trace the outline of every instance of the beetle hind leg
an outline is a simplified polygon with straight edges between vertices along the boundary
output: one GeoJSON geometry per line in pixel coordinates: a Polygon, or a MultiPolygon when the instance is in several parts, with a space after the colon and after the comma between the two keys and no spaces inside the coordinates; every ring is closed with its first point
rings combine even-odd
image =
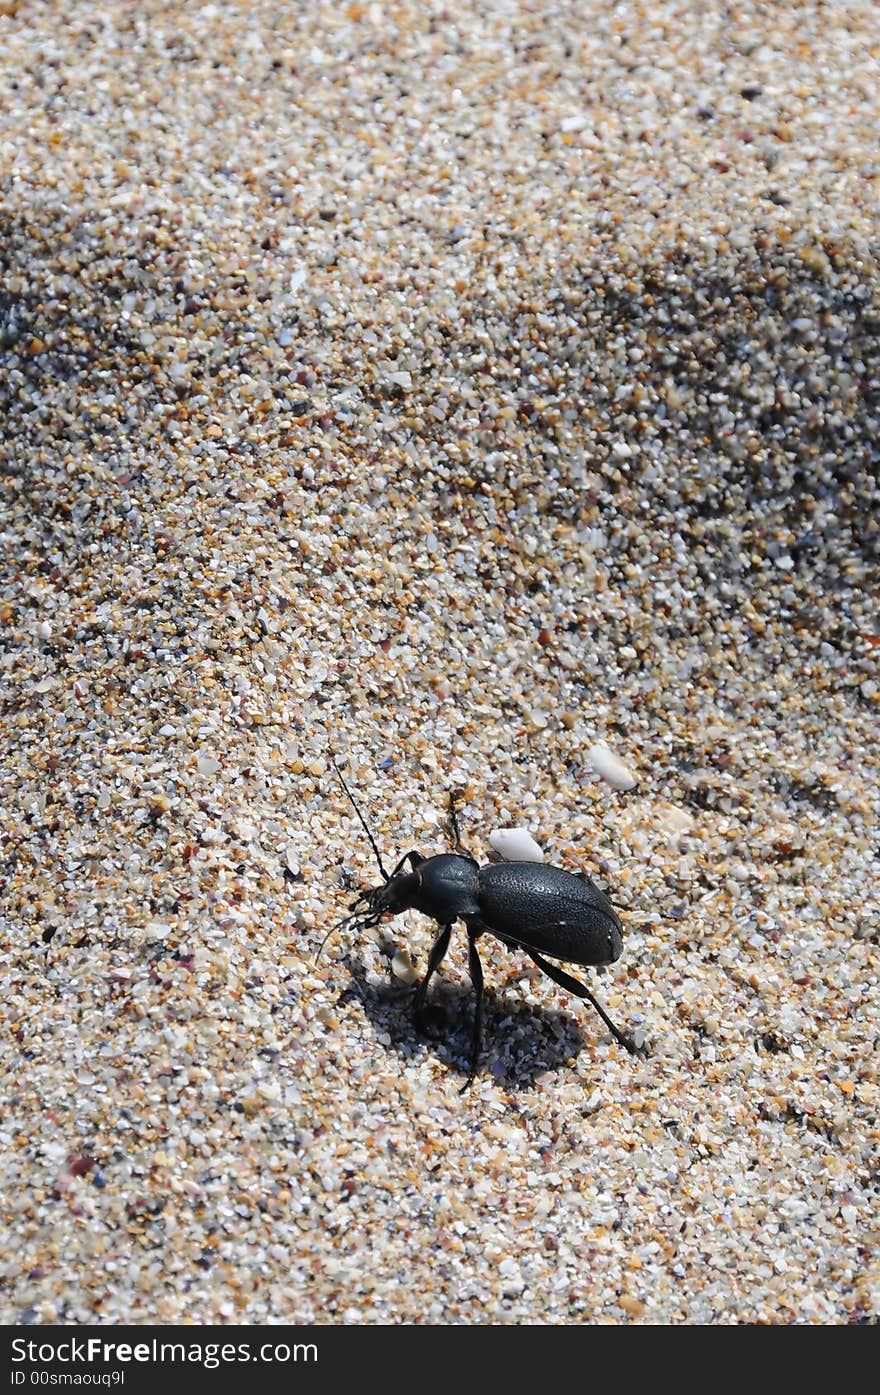
{"type": "Polygon", "coordinates": [[[594,1007],[616,1040],[632,1055],[643,1055],[644,1051],[635,1045],[633,1041],[618,1029],[597,1000],[582,983],[556,966],[550,963],[532,950],[526,950],[533,962],[549,977],[562,987],[579,997],[589,1001],[594,1007]]]}

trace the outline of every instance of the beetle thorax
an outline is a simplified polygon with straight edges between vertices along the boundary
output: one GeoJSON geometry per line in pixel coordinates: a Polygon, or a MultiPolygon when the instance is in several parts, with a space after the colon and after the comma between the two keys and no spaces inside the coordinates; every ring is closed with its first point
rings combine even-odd
{"type": "Polygon", "coordinates": [[[456,854],[443,854],[421,860],[411,873],[401,873],[391,878],[382,892],[380,904],[388,913],[395,914],[406,909],[415,909],[445,925],[478,912],[477,891],[479,866],[471,857],[456,854]]]}
{"type": "Polygon", "coordinates": [[[395,915],[414,906],[418,891],[418,883],[415,873],[399,873],[392,877],[382,886],[374,889],[371,895],[375,909],[387,914],[395,915]]]}

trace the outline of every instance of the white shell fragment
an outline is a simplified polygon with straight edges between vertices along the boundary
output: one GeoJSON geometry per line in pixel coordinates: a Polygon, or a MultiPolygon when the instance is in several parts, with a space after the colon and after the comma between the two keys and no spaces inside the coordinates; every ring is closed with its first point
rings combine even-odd
{"type": "Polygon", "coordinates": [[[622,790],[629,790],[636,785],[637,779],[630,769],[603,744],[597,743],[591,747],[587,754],[587,759],[595,772],[615,788],[622,790]]]}
{"type": "Polygon", "coordinates": [[[497,829],[490,834],[488,841],[493,850],[506,860],[544,862],[544,852],[526,828],[497,829]]]}
{"type": "Polygon", "coordinates": [[[404,949],[396,951],[392,959],[391,966],[392,972],[397,979],[405,984],[410,985],[416,982],[419,977],[409,953],[404,949]]]}

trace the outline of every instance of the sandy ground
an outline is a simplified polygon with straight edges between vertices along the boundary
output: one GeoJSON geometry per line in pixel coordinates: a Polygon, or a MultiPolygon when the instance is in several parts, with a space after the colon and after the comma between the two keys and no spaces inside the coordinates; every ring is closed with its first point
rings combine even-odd
{"type": "Polygon", "coordinates": [[[2,406],[2,1023],[0,1316],[8,1322],[853,1323],[876,1317],[878,817],[878,19],[875,5],[632,3],[71,4],[6,1],[0,4],[0,402],[2,406]],[[462,839],[484,861],[493,830],[527,827],[550,861],[586,873],[612,898],[625,927],[624,954],[606,974],[580,971],[623,1030],[644,1039],[649,1056],[630,1058],[592,1011],[495,940],[480,940],[488,993],[478,1079],[465,1091],[472,1005],[463,930],[432,985],[432,1031],[413,1028],[409,963],[424,971],[433,926],[416,913],[320,940],[379,871],[330,763],[339,760],[389,865],[408,849],[447,849],[446,799],[461,790],[462,839]],[[598,776],[588,754],[603,742],[637,778],[627,791],[598,776]]]}

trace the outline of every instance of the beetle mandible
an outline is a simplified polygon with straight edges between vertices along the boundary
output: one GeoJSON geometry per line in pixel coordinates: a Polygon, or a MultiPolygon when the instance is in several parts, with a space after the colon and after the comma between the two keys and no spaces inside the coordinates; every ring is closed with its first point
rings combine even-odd
{"type": "Polygon", "coordinates": [[[462,846],[454,795],[450,793],[450,819],[456,851],[426,857],[414,849],[402,856],[389,874],[386,870],[374,838],[352,794],[334,760],[336,773],[367,835],[384,882],[360,892],[352,905],[351,913],[329,931],[318,950],[319,955],[332,931],[353,923],[361,930],[412,908],[435,920],[440,927],[431,949],[426,972],[415,994],[414,1016],[417,1027],[423,1029],[428,985],[447,952],[454,923],[460,919],[466,925],[470,976],[476,999],[468,1078],[461,1090],[467,1089],[475,1077],[481,1047],[483,974],[476,943],[481,935],[491,934],[511,949],[522,949],[553,982],[592,1004],[614,1037],[631,1055],[642,1054],[643,1049],[617,1028],[598,1001],[583,984],[544,957],[585,966],[607,965],[617,960],[622,952],[622,924],[610,901],[583,872],[574,873],[542,862],[502,861],[482,865],[462,846]]]}

